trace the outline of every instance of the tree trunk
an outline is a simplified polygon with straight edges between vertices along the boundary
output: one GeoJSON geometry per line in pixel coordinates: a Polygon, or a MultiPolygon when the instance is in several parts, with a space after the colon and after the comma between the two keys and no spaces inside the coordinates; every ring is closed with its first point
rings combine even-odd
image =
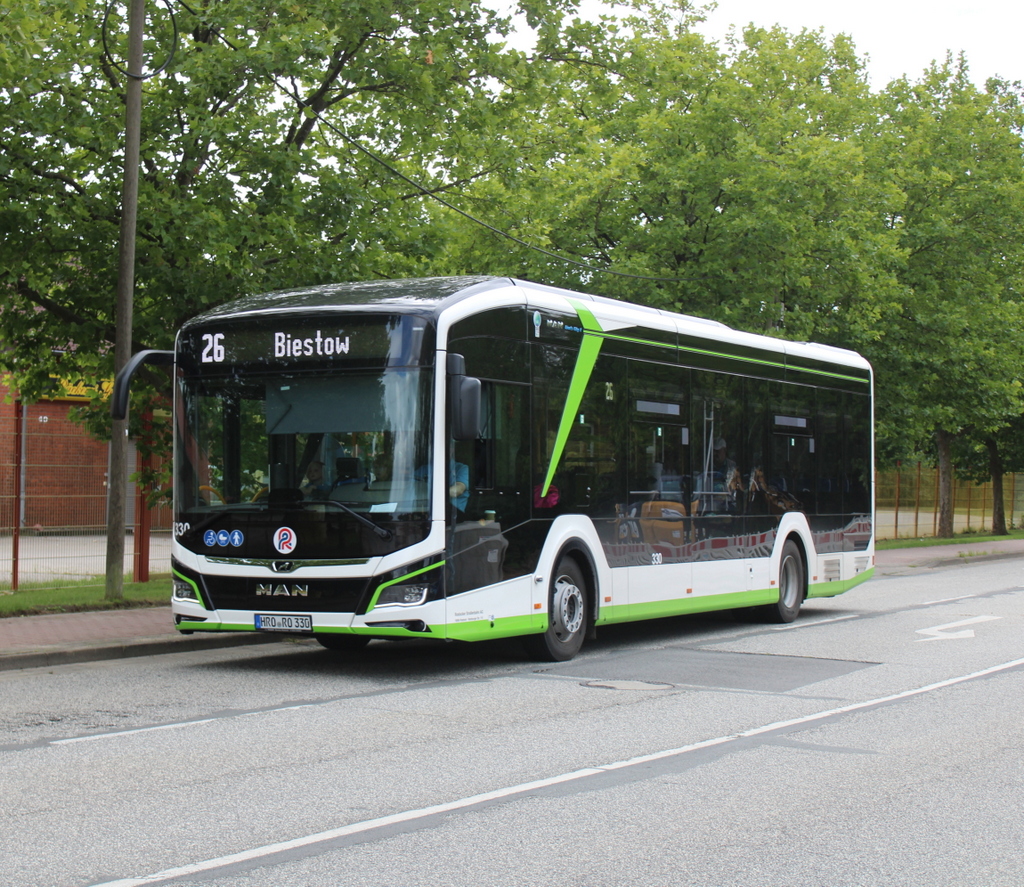
{"type": "Polygon", "coordinates": [[[1008,535],[1005,514],[1003,486],[1004,468],[1002,459],[996,442],[992,437],[985,441],[989,456],[989,464],[992,482],[993,507],[992,512],[992,533],[996,535],[1008,535]]]}
{"type": "Polygon", "coordinates": [[[951,445],[952,435],[941,429],[935,432],[938,455],[939,481],[939,516],[937,536],[941,538],[950,538],[954,536],[952,491],[953,485],[953,469],[951,455],[951,445]]]}

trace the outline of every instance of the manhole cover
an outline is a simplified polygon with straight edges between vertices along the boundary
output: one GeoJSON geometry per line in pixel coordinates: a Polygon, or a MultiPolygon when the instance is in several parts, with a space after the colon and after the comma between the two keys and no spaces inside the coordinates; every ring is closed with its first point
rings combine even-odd
{"type": "Polygon", "coordinates": [[[662,649],[569,662],[542,670],[547,673],[576,678],[585,686],[603,687],[617,689],[666,689],[670,687],[696,686],[768,692],[788,692],[822,681],[846,675],[876,663],[791,656],[702,650],[680,647],[668,647],[662,649]]]}

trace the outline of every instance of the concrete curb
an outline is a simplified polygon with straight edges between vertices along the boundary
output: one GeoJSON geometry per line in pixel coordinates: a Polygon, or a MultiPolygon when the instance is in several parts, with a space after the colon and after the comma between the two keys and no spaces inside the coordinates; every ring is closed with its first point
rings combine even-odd
{"type": "Polygon", "coordinates": [[[0,671],[49,667],[118,659],[260,644],[279,643],[284,637],[250,633],[238,634],[225,633],[200,636],[189,636],[158,638],[143,638],[90,645],[63,647],[30,648],[7,653],[0,653],[0,671]]]}
{"type": "Polygon", "coordinates": [[[1014,540],[1010,542],[1000,541],[993,543],[979,543],[974,551],[970,545],[958,544],[889,550],[876,552],[876,566],[878,575],[891,575],[895,572],[910,569],[931,569],[955,566],[970,566],[971,564],[1024,557],[1024,540],[1014,540]]]}

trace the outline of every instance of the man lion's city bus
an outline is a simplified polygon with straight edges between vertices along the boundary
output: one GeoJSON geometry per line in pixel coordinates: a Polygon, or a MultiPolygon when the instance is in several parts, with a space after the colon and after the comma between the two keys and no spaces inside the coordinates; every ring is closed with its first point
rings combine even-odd
{"type": "Polygon", "coordinates": [[[755,608],[770,621],[791,622],[806,598],[835,596],[874,572],[872,367],[854,352],[742,333],[714,322],[507,278],[460,277],[326,285],[244,298],[196,317],[179,331],[174,352],[139,352],[119,375],[111,411],[124,416],[132,374],[145,362],[174,364],[174,462],[173,615],[179,631],[257,631],[308,635],[330,649],[355,649],[375,638],[426,638],[468,641],[523,636],[533,656],[549,660],[570,659],[601,625],[728,608],[755,608]]]}

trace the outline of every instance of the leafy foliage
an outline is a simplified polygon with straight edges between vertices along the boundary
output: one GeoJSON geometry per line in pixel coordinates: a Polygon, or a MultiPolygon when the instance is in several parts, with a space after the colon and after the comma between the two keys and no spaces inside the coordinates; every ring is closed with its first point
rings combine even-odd
{"type": "Polygon", "coordinates": [[[1024,200],[1021,130],[1024,120],[1018,96],[998,83],[984,93],[969,83],[963,61],[932,67],[918,85],[896,80],[880,98],[884,116],[876,145],[906,200],[889,221],[904,257],[898,272],[905,294],[899,309],[886,314],[884,331],[873,348],[883,407],[881,434],[895,450],[901,444],[904,453],[929,449],[930,437],[938,430],[983,441],[1023,411],[1020,370],[1024,353],[1020,296],[1024,200]]]}
{"type": "Polygon", "coordinates": [[[534,114],[518,139],[524,147],[524,163],[508,178],[475,185],[472,194],[480,213],[503,222],[525,237],[591,265],[636,275],[636,279],[594,273],[518,249],[509,256],[507,244],[484,242],[466,228],[448,244],[452,268],[515,266],[521,275],[714,318],[747,329],[851,344],[867,337],[885,299],[897,300],[898,247],[881,221],[902,201],[898,189],[869,166],[860,135],[874,125],[873,109],[860,62],[845,37],[827,44],[816,31],[793,36],[780,31],[749,30],[723,52],[692,31],[692,17],[677,23],[653,12],[631,21],[632,31],[611,42],[604,58],[562,63],[550,89],[558,94],[534,114]],[[557,153],[548,149],[546,139],[557,141],[557,153]]]}
{"type": "MultiPolygon", "coordinates": [[[[510,23],[475,2],[449,4],[322,0],[284,5],[252,0],[205,0],[175,6],[180,39],[169,69],[145,83],[133,347],[170,347],[178,324],[205,308],[242,294],[302,283],[422,274],[431,249],[419,193],[352,145],[355,140],[438,190],[453,189],[501,164],[502,155],[465,152],[465,141],[492,129],[532,79],[519,53],[503,46],[510,23]]],[[[123,79],[117,67],[119,21],[107,21],[106,41],[112,57],[104,56],[103,4],[17,0],[0,20],[4,35],[0,66],[30,72],[0,91],[0,175],[5,197],[0,213],[0,275],[8,294],[0,319],[0,337],[18,346],[4,358],[24,396],[31,399],[47,389],[51,373],[110,378],[122,169],[123,79]]],[[[150,10],[147,65],[155,65],[171,51],[171,28],[155,4],[150,10]]],[[[559,20],[565,0],[531,2],[531,15],[559,20]]]]}
{"type": "MultiPolygon", "coordinates": [[[[200,0],[174,6],[181,39],[167,72],[145,83],[134,347],[169,347],[180,322],[205,308],[246,293],[327,281],[462,272],[508,274],[710,317],[744,329],[856,348],[877,366],[879,452],[884,460],[949,451],[991,453],[992,442],[1018,468],[1007,434],[1023,414],[1021,293],[1024,256],[1024,116],[1020,87],[994,81],[982,90],[970,83],[965,59],[951,60],[872,94],[862,61],[848,37],[748,28],[719,47],[696,33],[701,13],[685,0],[632,0],[630,17],[591,22],[573,18],[574,0],[521,0],[519,10],[537,36],[529,54],[506,46],[512,23],[474,0],[450,4],[322,0],[282,5],[259,0],[200,0]],[[511,235],[507,238],[424,198],[427,192],[511,235]]],[[[0,337],[11,345],[1,360],[28,399],[46,390],[52,375],[110,378],[122,155],[123,78],[103,50],[102,9],[94,0],[13,0],[0,16],[0,82],[20,84],[0,89],[0,274],[8,295],[0,312],[0,337]]],[[[172,28],[153,3],[146,51],[151,66],[168,57],[172,28]]],[[[108,21],[107,43],[118,58],[121,24],[108,21]]],[[[154,407],[168,380],[152,375],[154,407]]],[[[106,417],[95,409],[88,419],[101,432],[106,417]]],[[[167,424],[152,431],[159,450],[167,424]]]]}

